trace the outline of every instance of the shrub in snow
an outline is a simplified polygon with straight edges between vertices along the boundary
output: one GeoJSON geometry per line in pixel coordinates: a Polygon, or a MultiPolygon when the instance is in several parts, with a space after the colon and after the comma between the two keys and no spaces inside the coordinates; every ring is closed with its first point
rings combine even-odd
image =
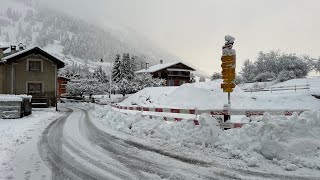
{"type": "Polygon", "coordinates": [[[259,166],[259,161],[256,157],[252,157],[248,160],[247,165],[250,167],[255,167],[259,166]]]}
{"type": "Polygon", "coordinates": [[[285,169],[285,170],[290,171],[294,171],[298,169],[298,167],[297,166],[293,164],[290,164],[286,166],[285,169]]]}
{"type": "Polygon", "coordinates": [[[213,73],[212,77],[211,75],[211,80],[221,79],[222,77],[221,73],[216,72],[214,73],[213,73]]]}
{"type": "Polygon", "coordinates": [[[278,81],[282,82],[292,79],[296,78],[296,77],[293,71],[289,71],[283,70],[285,71],[281,71],[278,76],[277,79],[278,81]]]}
{"type": "Polygon", "coordinates": [[[199,82],[205,82],[205,78],[201,76],[199,80],[199,82]]]}
{"type": "Polygon", "coordinates": [[[255,77],[254,81],[258,82],[262,82],[273,81],[271,80],[275,79],[276,76],[275,73],[271,72],[264,72],[259,74],[255,77]]]}

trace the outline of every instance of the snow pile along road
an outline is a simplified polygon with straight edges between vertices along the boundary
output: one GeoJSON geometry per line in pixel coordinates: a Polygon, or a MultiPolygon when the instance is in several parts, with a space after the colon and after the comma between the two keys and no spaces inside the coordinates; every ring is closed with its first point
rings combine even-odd
{"type": "Polygon", "coordinates": [[[143,106],[147,106],[160,100],[164,98],[178,87],[171,87],[151,87],[145,88],[142,90],[130,96],[122,102],[120,103],[123,105],[130,105],[128,106],[134,105],[143,106]]]}
{"type": "Polygon", "coordinates": [[[231,157],[243,160],[243,161],[247,162],[248,166],[259,166],[260,163],[266,159],[282,167],[286,170],[292,171],[302,167],[316,170],[320,170],[320,111],[311,112],[309,111],[298,116],[297,113],[290,117],[273,117],[267,114],[260,118],[259,122],[252,122],[239,129],[232,129],[223,132],[223,135],[219,136],[219,141],[215,144],[217,148],[229,153],[231,157]]]}
{"type": "Polygon", "coordinates": [[[252,122],[239,129],[231,129],[224,131],[218,128],[216,119],[207,114],[202,114],[199,119],[199,126],[195,126],[192,121],[184,120],[177,122],[167,122],[160,118],[156,118],[150,119],[149,116],[143,116],[139,113],[135,114],[126,114],[113,110],[109,107],[96,105],[95,108],[89,111],[92,118],[106,127],[132,136],[138,139],[140,143],[178,155],[201,160],[211,163],[216,163],[234,169],[239,169],[248,170],[261,173],[271,173],[298,176],[320,176],[320,111],[309,111],[305,112],[299,116],[295,113],[292,117],[263,115],[252,122]]]}
{"type": "Polygon", "coordinates": [[[135,115],[129,114],[127,115],[123,113],[112,110],[110,107],[106,107],[96,106],[94,111],[90,111],[92,117],[99,120],[106,126],[115,130],[121,131],[131,135],[133,135],[145,138],[150,138],[170,141],[173,143],[203,145],[211,144],[216,141],[219,133],[221,131],[215,118],[213,118],[207,114],[201,115],[199,119],[201,126],[195,126],[192,120],[184,120],[178,123],[167,122],[161,118],[156,118],[150,119],[148,115],[144,117],[139,113],[135,115]]]}

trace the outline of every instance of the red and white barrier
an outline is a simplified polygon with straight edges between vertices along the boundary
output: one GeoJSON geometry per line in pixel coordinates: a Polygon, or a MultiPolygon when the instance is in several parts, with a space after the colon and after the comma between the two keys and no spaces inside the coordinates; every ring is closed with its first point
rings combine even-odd
{"type": "MultiPolygon", "coordinates": [[[[259,109],[253,109],[249,110],[241,109],[211,109],[207,110],[189,109],[164,108],[146,107],[132,106],[128,106],[110,105],[114,108],[125,110],[132,110],[144,112],[151,112],[170,113],[175,114],[173,113],[184,114],[193,114],[197,117],[198,114],[207,113],[213,116],[234,115],[244,115],[248,117],[253,116],[262,115],[267,112],[271,115],[281,115],[290,116],[295,112],[299,114],[299,115],[303,112],[307,110],[303,109],[264,109],[265,110],[259,109]]],[[[196,119],[185,118],[177,117],[167,117],[156,115],[146,115],[150,117],[150,118],[163,117],[163,120],[176,122],[184,120],[192,120],[195,125],[199,125],[199,121],[196,119]]],[[[220,123],[220,128],[241,128],[245,123],[231,123],[224,122],[220,123]]]]}
{"type": "Polygon", "coordinates": [[[196,109],[187,109],[167,108],[161,108],[149,107],[129,106],[125,106],[113,105],[111,106],[118,109],[131,110],[141,111],[158,112],[176,113],[185,114],[193,114],[197,115],[198,114],[207,113],[213,116],[230,115],[245,115],[248,117],[258,115],[263,115],[264,113],[268,113],[271,115],[280,115],[291,116],[294,112],[298,113],[299,116],[302,112],[307,111],[306,109],[253,109],[249,110],[243,109],[215,109],[199,110],[195,108],[196,109]]]}

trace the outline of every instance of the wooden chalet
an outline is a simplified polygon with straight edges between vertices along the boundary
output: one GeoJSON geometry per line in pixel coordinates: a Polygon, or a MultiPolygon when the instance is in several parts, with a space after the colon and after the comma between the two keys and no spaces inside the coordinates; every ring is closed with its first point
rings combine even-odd
{"type": "Polygon", "coordinates": [[[153,78],[158,78],[165,79],[166,81],[166,85],[169,86],[179,86],[182,84],[191,82],[190,81],[190,73],[196,70],[191,67],[181,62],[167,63],[163,63],[162,59],[159,64],[149,67],[146,66],[146,68],[138,71],[135,74],[148,73],[152,74],[153,78]]]}

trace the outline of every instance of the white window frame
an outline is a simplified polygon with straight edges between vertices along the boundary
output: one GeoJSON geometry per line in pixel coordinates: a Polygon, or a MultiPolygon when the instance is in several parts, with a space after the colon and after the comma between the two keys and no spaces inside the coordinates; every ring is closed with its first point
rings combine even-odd
{"type": "MultiPolygon", "coordinates": [[[[42,95],[44,92],[44,82],[42,81],[27,81],[26,84],[26,94],[29,94],[28,89],[28,84],[31,83],[29,84],[34,83],[41,84],[42,90],[41,89],[42,93],[41,91],[42,95]]],[[[33,93],[36,94],[38,93],[33,93]]]]}
{"type": "Polygon", "coordinates": [[[28,71],[39,72],[43,72],[43,60],[41,59],[27,59],[26,70],[28,71]],[[29,64],[31,62],[33,62],[36,61],[40,62],[41,66],[41,67],[40,71],[36,70],[30,70],[29,67],[30,67],[29,64]]]}

